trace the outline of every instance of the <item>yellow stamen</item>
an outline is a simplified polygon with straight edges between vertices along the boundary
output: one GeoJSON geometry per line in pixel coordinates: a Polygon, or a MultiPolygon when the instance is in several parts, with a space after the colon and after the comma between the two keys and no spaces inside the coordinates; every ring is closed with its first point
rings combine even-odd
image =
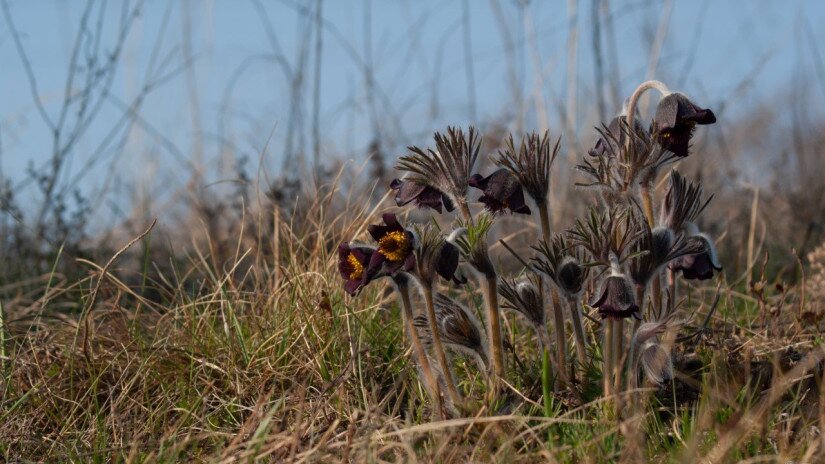
{"type": "Polygon", "coordinates": [[[354,254],[350,253],[347,257],[347,263],[351,266],[352,270],[349,276],[349,280],[357,280],[361,278],[363,274],[364,267],[354,254]]]}
{"type": "Polygon", "coordinates": [[[388,233],[378,241],[379,247],[378,251],[387,258],[386,259],[392,262],[397,262],[402,260],[407,256],[410,246],[409,241],[403,231],[394,231],[388,233]]]}

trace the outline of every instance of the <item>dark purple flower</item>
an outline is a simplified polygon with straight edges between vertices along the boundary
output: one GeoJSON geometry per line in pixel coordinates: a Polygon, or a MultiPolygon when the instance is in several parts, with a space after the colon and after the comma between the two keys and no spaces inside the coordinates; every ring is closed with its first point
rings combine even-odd
{"type": "Polygon", "coordinates": [[[509,209],[512,213],[528,214],[532,213],[525,202],[522,188],[517,179],[506,169],[501,169],[497,170],[487,177],[483,177],[479,174],[475,174],[469,178],[468,184],[483,191],[483,195],[479,199],[490,212],[497,213],[509,209]]]}
{"type": "Polygon", "coordinates": [[[346,242],[339,245],[338,250],[339,259],[338,262],[338,269],[345,282],[344,287],[345,291],[351,295],[355,295],[361,288],[369,282],[366,269],[371,257],[374,253],[375,249],[364,246],[351,246],[346,242]]]}
{"type": "Polygon", "coordinates": [[[556,281],[560,288],[566,293],[570,295],[575,295],[579,293],[587,276],[587,270],[581,266],[577,259],[570,256],[565,256],[559,265],[556,275],[556,281]]]}
{"type": "Polygon", "coordinates": [[[454,205],[448,196],[436,188],[424,185],[411,180],[394,179],[390,184],[390,188],[396,191],[395,201],[399,207],[404,206],[412,202],[416,206],[422,208],[429,207],[441,214],[443,205],[449,213],[454,210],[454,205]]]}
{"type": "Polygon", "coordinates": [[[639,308],[635,301],[634,290],[630,281],[623,275],[618,275],[614,274],[605,278],[602,283],[599,298],[589,306],[597,308],[600,315],[603,319],[614,319],[634,317],[640,320],[639,308]]]}
{"type": "Polygon", "coordinates": [[[458,269],[460,252],[457,246],[445,240],[441,246],[435,266],[437,272],[443,279],[451,281],[457,284],[462,284],[467,282],[466,278],[455,275],[458,269]]]}
{"type": "Polygon", "coordinates": [[[690,280],[696,279],[701,280],[707,280],[712,278],[714,274],[714,270],[718,272],[722,270],[721,265],[718,260],[715,248],[711,240],[705,236],[700,234],[689,237],[688,241],[693,242],[699,242],[703,249],[700,253],[682,256],[670,262],[669,267],[673,271],[677,272],[681,270],[684,278],[690,280]]]}
{"type": "Polygon", "coordinates": [[[369,225],[368,232],[378,243],[377,250],[371,256],[366,271],[370,279],[382,272],[387,275],[391,275],[400,270],[409,271],[415,266],[414,245],[415,239],[413,234],[399,223],[395,214],[387,213],[382,216],[385,225],[369,225]]]}
{"type": "Polygon", "coordinates": [[[672,93],[659,100],[654,119],[654,124],[659,133],[659,141],[662,147],[680,157],[688,156],[690,140],[694,129],[697,124],[702,125],[716,123],[716,117],[710,109],[702,109],[689,100],[686,96],[680,93],[672,93]]]}

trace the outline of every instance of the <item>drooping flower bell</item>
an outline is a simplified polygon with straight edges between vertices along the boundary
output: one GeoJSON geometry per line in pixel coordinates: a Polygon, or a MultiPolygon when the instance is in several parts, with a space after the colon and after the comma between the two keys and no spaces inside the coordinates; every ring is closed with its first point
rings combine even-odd
{"type": "Polygon", "coordinates": [[[497,170],[487,177],[483,177],[479,174],[475,174],[469,178],[468,182],[471,187],[477,188],[483,191],[483,195],[478,200],[485,204],[486,209],[493,213],[499,213],[508,210],[514,213],[527,214],[531,214],[530,208],[526,205],[522,188],[515,176],[506,169],[502,168],[497,170]]]}
{"type": "Polygon", "coordinates": [[[402,179],[395,179],[390,183],[390,188],[396,191],[395,202],[400,207],[412,203],[416,206],[422,208],[426,207],[431,208],[439,213],[442,213],[442,205],[449,212],[453,211],[455,208],[448,195],[435,188],[412,180],[402,179]]]}
{"type": "Polygon", "coordinates": [[[531,258],[537,270],[547,275],[556,286],[560,290],[568,297],[575,297],[581,292],[582,287],[588,276],[588,268],[582,265],[583,258],[580,247],[569,245],[567,241],[563,235],[555,235],[549,244],[542,239],[538,245],[531,247],[538,252],[537,256],[531,258]]]}
{"type": "Polygon", "coordinates": [[[415,252],[416,256],[417,275],[423,284],[432,285],[435,281],[437,275],[448,281],[458,284],[466,283],[466,278],[457,275],[459,263],[460,250],[454,242],[455,233],[446,238],[432,225],[416,228],[418,239],[415,252]]]}
{"type": "Polygon", "coordinates": [[[447,134],[436,132],[434,135],[435,149],[423,149],[413,146],[408,148],[412,154],[401,157],[395,169],[409,173],[406,179],[432,188],[447,195],[459,208],[465,215],[469,213],[466,203],[466,199],[468,188],[468,181],[479,153],[481,140],[477,131],[471,126],[466,134],[460,128],[448,127],[447,134]]]}
{"type": "Polygon", "coordinates": [[[667,264],[688,255],[703,251],[703,246],[695,241],[686,240],[683,234],[675,234],[671,229],[661,226],[657,226],[651,230],[646,224],[642,224],[643,232],[641,236],[634,246],[634,250],[639,254],[631,262],[629,268],[629,274],[634,284],[640,287],[645,287],[652,278],[667,264]]]}
{"type": "Polygon", "coordinates": [[[710,109],[703,109],[696,105],[683,94],[676,92],[667,95],[660,100],[657,106],[653,124],[658,133],[658,139],[662,147],[680,157],[688,156],[691,136],[696,125],[712,124],[716,122],[716,117],[710,109]]]}
{"type": "Polygon", "coordinates": [[[339,245],[338,250],[338,266],[339,272],[344,280],[344,289],[351,295],[357,294],[359,290],[369,282],[366,269],[370,261],[371,256],[375,253],[375,249],[367,246],[352,246],[346,242],[339,245]]]}
{"type": "Polygon", "coordinates": [[[669,268],[676,272],[681,271],[684,278],[690,280],[694,279],[703,280],[707,280],[712,278],[715,271],[721,271],[722,267],[718,260],[716,250],[712,240],[704,234],[699,234],[690,236],[687,241],[694,244],[702,250],[695,254],[691,254],[680,257],[670,262],[669,268]]]}
{"type": "Polygon", "coordinates": [[[369,233],[378,243],[377,249],[371,256],[366,270],[369,280],[380,273],[390,275],[400,270],[408,271],[414,268],[415,262],[414,248],[415,244],[415,238],[412,232],[404,228],[399,222],[395,214],[386,212],[383,216],[384,225],[371,225],[367,228],[369,233]]]}
{"type": "Polygon", "coordinates": [[[541,136],[535,132],[528,134],[521,142],[517,151],[511,134],[506,140],[504,149],[499,151],[498,158],[494,161],[496,165],[509,171],[517,180],[525,191],[540,207],[547,203],[550,185],[550,171],[554,161],[559,152],[560,137],[553,146],[550,139],[549,131],[545,131],[541,136]]]}
{"type": "Polygon", "coordinates": [[[616,319],[634,317],[641,320],[640,309],[635,300],[635,295],[633,286],[630,280],[619,270],[618,261],[614,256],[611,262],[611,275],[607,277],[602,281],[599,296],[590,306],[597,308],[600,316],[604,319],[616,319]]]}

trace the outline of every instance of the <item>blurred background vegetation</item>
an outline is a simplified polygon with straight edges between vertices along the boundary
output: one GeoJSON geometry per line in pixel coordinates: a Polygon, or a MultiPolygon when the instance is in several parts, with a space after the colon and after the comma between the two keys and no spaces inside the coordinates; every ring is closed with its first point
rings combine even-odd
{"type": "Polygon", "coordinates": [[[819,43],[825,31],[814,26],[825,19],[825,9],[817,2],[705,2],[578,0],[539,2],[512,0],[429,2],[389,1],[326,2],[319,0],[168,2],[22,2],[3,0],[0,27],[0,58],[5,64],[0,124],[0,277],[4,283],[50,270],[58,249],[73,257],[109,256],[115,240],[136,235],[154,217],[159,217],[155,253],[187,248],[199,234],[221,242],[240,226],[244,209],[292,208],[344,168],[343,189],[374,190],[373,202],[384,192],[395,159],[408,145],[425,143],[432,132],[449,124],[480,126],[488,152],[498,147],[504,134],[547,129],[563,140],[553,193],[556,226],[566,225],[581,206],[571,167],[597,136],[593,128],[616,114],[628,93],[642,80],[657,77],[719,114],[720,123],[699,135],[694,154],[680,168],[717,195],[704,227],[714,232],[729,272],[742,273],[767,249],[777,256],[775,272],[786,271],[822,240],[825,202],[820,151],[825,75],[819,43]]]}

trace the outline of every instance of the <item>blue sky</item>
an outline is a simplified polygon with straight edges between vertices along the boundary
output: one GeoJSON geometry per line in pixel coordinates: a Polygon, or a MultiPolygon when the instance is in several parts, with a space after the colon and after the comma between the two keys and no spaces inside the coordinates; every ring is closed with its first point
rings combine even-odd
{"type": "MultiPolygon", "coordinates": [[[[282,69],[296,67],[315,1],[263,1],[227,0],[175,2],[147,0],[130,33],[110,93],[88,131],[78,144],[63,180],[78,179],[83,190],[92,196],[103,189],[132,191],[157,182],[168,190],[189,180],[188,164],[194,157],[207,166],[206,181],[215,182],[231,177],[235,165],[226,152],[248,157],[255,164],[263,147],[268,147],[263,163],[276,172],[285,153],[290,103],[290,83],[282,69]],[[98,149],[123,112],[122,102],[131,103],[146,80],[156,43],[160,42],[155,63],[165,63],[164,73],[191,64],[149,94],[139,109],[140,123],[123,127],[110,148],[98,149]],[[183,38],[188,26],[192,33],[188,50],[183,38]],[[92,155],[98,161],[85,168],[92,155]],[[268,35],[264,16],[272,26],[268,35]]],[[[319,107],[323,158],[340,157],[361,161],[376,130],[389,141],[388,152],[399,153],[407,143],[426,143],[427,134],[448,124],[507,122],[519,106],[510,90],[508,65],[515,66],[517,80],[522,86],[521,98],[530,99],[540,87],[553,131],[560,133],[561,104],[567,100],[568,1],[531,2],[523,15],[516,1],[499,1],[516,50],[504,47],[492,2],[469,0],[475,114],[473,119],[465,57],[462,0],[432,1],[395,0],[351,1],[324,0],[319,107]],[[364,63],[372,63],[375,91],[369,93],[364,63]],[[541,63],[541,86],[535,86],[535,52],[541,63]],[[528,35],[526,15],[535,32],[528,35]]],[[[732,121],[795,83],[794,76],[815,74],[811,42],[821,43],[825,37],[825,2],[724,1],[675,1],[666,19],[667,31],[654,76],[689,94],[699,103],[721,109],[720,119],[732,121]]],[[[56,119],[66,83],[67,65],[85,2],[12,0],[6,2],[37,81],[37,90],[47,113],[56,119]]],[[[19,185],[29,164],[36,167],[49,159],[52,142],[34,104],[28,80],[5,16],[0,17],[0,138],[2,175],[19,185]]],[[[627,95],[647,74],[651,44],[668,5],[664,1],[609,1],[614,21],[621,95],[627,95]]],[[[594,96],[591,0],[578,1],[578,48],[576,68],[577,128],[586,139],[597,119],[594,96]]],[[[304,147],[310,147],[314,43],[310,42],[307,82],[302,103],[304,147]]],[[[123,2],[109,1],[103,15],[103,50],[113,45],[123,2]]],[[[528,107],[525,128],[532,129],[540,122],[528,107]]]]}

